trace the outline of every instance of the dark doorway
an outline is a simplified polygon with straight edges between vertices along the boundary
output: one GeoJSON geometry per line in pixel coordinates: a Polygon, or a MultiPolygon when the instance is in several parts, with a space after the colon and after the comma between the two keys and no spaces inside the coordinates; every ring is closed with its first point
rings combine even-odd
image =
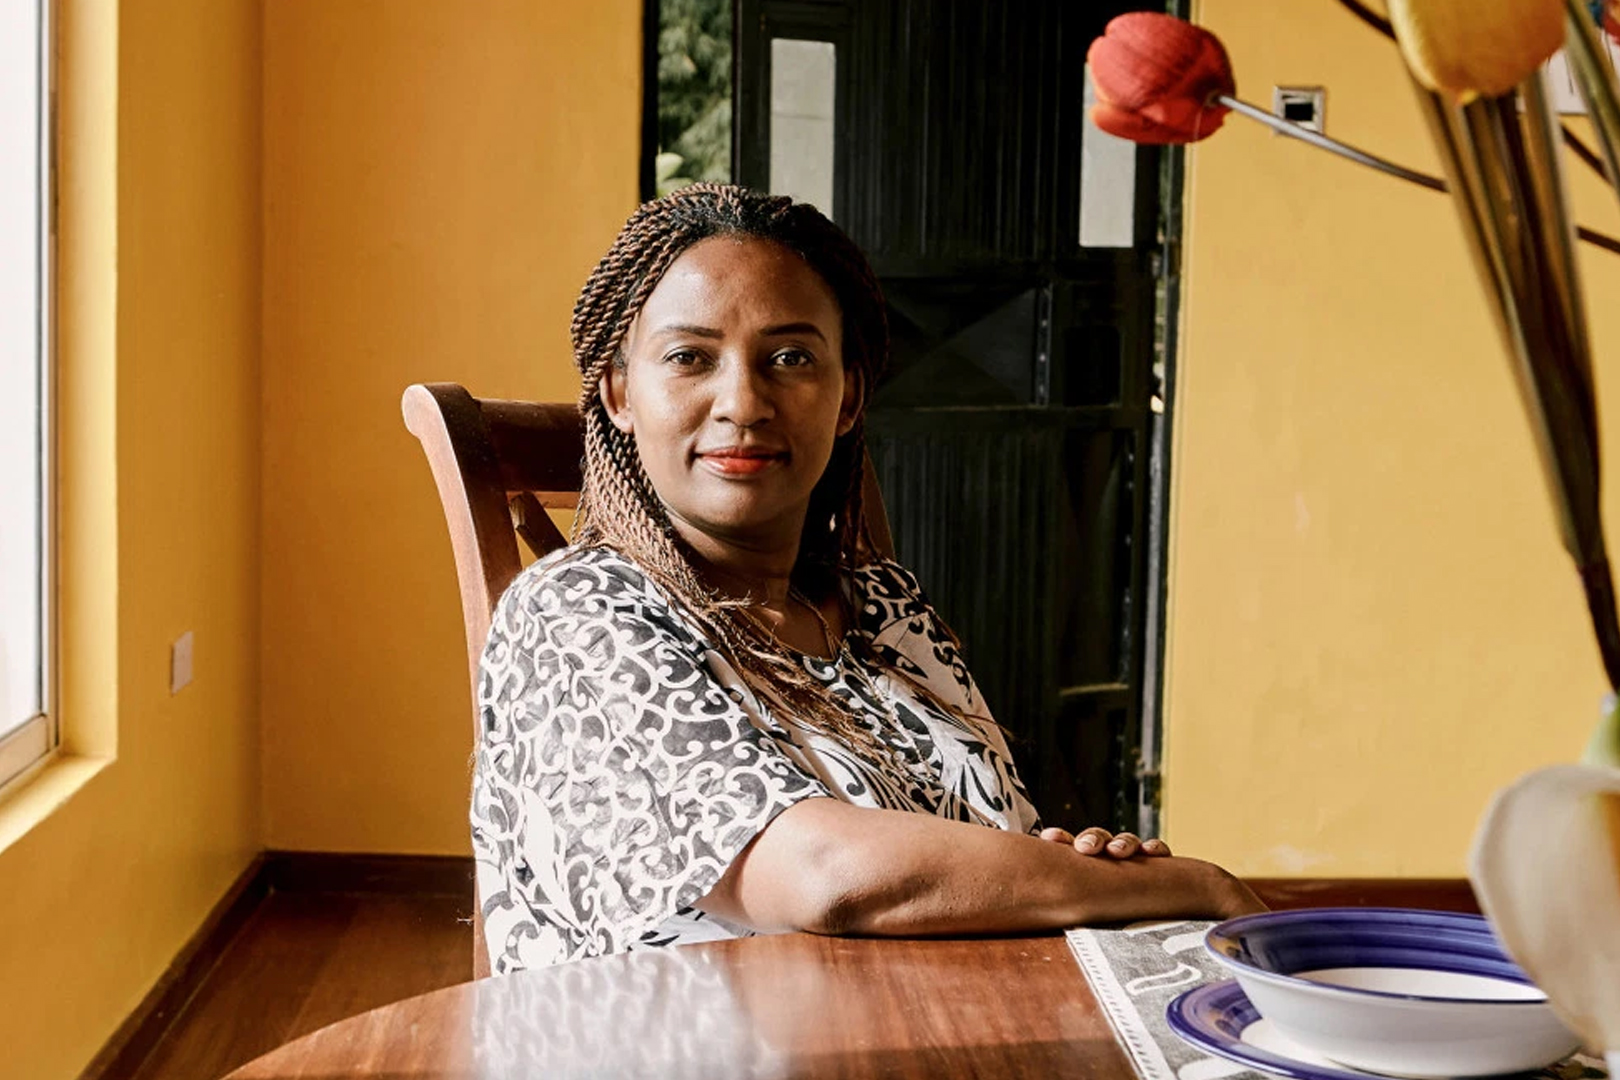
{"type": "MultiPolygon", "coordinates": [[[[736,0],[730,72],[731,174],[739,183],[807,198],[832,216],[866,250],[887,292],[894,343],[893,364],[870,409],[870,440],[900,554],[964,642],[971,666],[996,717],[1014,736],[1016,753],[1042,814],[1052,823],[1156,830],[1162,531],[1180,157],[1147,148],[1104,148],[1126,172],[1100,173],[1103,141],[1085,142],[1085,50],[1114,14],[1163,5],[1063,0],[736,0]],[[1106,185],[1114,202],[1102,219],[1112,247],[1080,242],[1106,185]]],[[[667,79],[704,66],[669,46],[713,51],[706,37],[672,35],[649,0],[649,60],[667,79]]],[[[644,185],[652,195],[659,144],[678,137],[649,119],[644,185]]],[[[726,0],[660,0],[666,10],[696,11],[726,0]]]]}

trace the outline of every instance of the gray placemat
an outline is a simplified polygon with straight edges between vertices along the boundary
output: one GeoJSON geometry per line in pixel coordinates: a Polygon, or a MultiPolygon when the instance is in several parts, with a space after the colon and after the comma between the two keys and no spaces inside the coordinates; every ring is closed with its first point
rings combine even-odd
{"type": "MultiPolygon", "coordinates": [[[[1144,922],[1116,930],[1073,929],[1067,932],[1067,941],[1128,1058],[1142,1080],[1212,1080],[1230,1078],[1265,1080],[1268,1076],[1222,1058],[1212,1057],[1182,1040],[1171,1031],[1165,1018],[1165,1007],[1177,996],[1201,984],[1226,978],[1227,974],[1203,948],[1203,936],[1214,923],[1205,921],[1144,922]]],[[[1578,1055],[1568,1061],[1525,1077],[1546,1080],[1606,1080],[1608,1075],[1599,1061],[1578,1055]]]]}

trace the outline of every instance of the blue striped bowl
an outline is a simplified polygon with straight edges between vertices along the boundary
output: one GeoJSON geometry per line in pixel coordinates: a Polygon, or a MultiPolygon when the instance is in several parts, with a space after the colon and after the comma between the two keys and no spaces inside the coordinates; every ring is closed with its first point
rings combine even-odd
{"type": "Polygon", "coordinates": [[[1579,1041],[1554,1015],[1544,996],[1505,953],[1484,917],[1443,912],[1379,908],[1326,908],[1267,913],[1230,920],[1213,927],[1206,936],[1207,950],[1233,974],[1257,1012],[1291,1040],[1345,1066],[1409,1078],[1482,1076],[1539,1068],[1573,1053],[1579,1041]]]}

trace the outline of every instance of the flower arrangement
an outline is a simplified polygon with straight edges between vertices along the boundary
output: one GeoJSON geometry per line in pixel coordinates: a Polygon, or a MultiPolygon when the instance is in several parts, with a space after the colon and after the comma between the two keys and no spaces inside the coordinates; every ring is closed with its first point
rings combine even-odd
{"type": "Polygon", "coordinates": [[[1338,0],[1369,24],[1397,39],[1447,175],[1427,176],[1284,121],[1238,100],[1230,59],[1213,33],[1166,15],[1138,12],[1115,19],[1087,53],[1098,101],[1092,120],[1105,131],[1137,142],[1183,144],[1209,138],[1233,111],[1383,172],[1451,194],[1530,421],[1563,541],[1580,576],[1611,692],[1583,763],[1535,771],[1497,794],[1484,816],[1470,858],[1470,875],[1483,909],[1511,954],[1546,992],[1555,1009],[1592,1049],[1608,1052],[1611,1070],[1620,1069],[1620,711],[1620,623],[1600,510],[1599,430],[1591,351],[1575,249],[1577,238],[1620,253],[1620,241],[1575,225],[1566,196],[1560,145],[1568,145],[1620,193],[1620,88],[1604,54],[1602,32],[1620,38],[1620,0],[1391,0],[1388,20],[1356,0],[1338,0]],[[1540,68],[1563,47],[1597,135],[1600,155],[1561,127],[1553,113],[1540,68]]]}

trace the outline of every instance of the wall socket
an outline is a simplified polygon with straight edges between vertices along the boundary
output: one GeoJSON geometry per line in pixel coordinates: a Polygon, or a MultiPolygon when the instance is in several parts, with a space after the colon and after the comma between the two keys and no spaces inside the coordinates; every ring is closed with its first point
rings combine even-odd
{"type": "Polygon", "coordinates": [[[172,643],[171,650],[171,695],[176,694],[191,682],[193,677],[193,656],[194,634],[188,630],[172,643]]]}
{"type": "Polygon", "coordinates": [[[1325,88],[1318,86],[1276,86],[1273,93],[1273,111],[1274,115],[1310,130],[1320,133],[1325,130],[1325,88]]]}

